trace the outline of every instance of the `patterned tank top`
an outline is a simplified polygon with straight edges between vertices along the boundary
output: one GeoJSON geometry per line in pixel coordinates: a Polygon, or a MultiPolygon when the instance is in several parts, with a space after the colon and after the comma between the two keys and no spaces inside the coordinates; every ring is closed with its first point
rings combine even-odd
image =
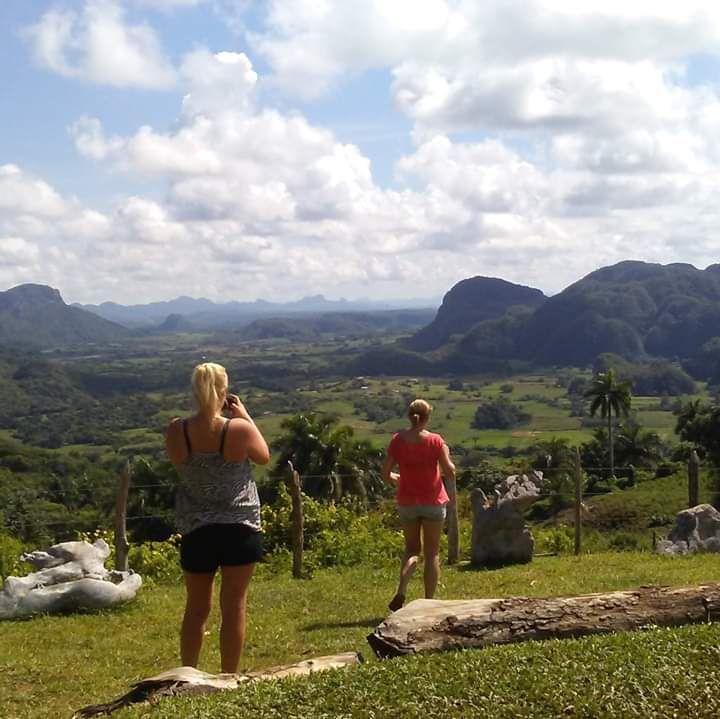
{"type": "Polygon", "coordinates": [[[187,534],[202,526],[210,524],[244,524],[257,531],[261,531],[260,503],[256,484],[252,478],[250,461],[246,459],[242,462],[227,462],[223,456],[224,444],[229,420],[223,425],[219,450],[215,452],[193,452],[187,430],[186,420],[183,420],[183,429],[188,452],[187,460],[176,467],[180,479],[176,495],[176,525],[181,534],[187,534]]]}

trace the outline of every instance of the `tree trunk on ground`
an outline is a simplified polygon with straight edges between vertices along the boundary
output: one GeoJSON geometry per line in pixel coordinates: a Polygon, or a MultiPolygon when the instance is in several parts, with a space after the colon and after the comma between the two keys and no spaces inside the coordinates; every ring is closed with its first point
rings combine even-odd
{"type": "Polygon", "coordinates": [[[73,719],[83,719],[110,714],[124,707],[137,703],[156,700],[163,696],[174,696],[180,694],[206,694],[215,692],[236,690],[245,683],[280,678],[288,676],[302,676],[317,672],[360,663],[363,659],[355,651],[342,654],[315,658],[290,665],[285,665],[243,675],[239,674],[223,674],[215,675],[203,672],[191,667],[179,667],[139,682],[126,694],[111,702],[84,707],[73,715],[73,719]]]}
{"type": "Polygon", "coordinates": [[[392,614],[368,636],[368,641],[377,655],[386,658],[408,654],[432,652],[554,638],[566,638],[633,630],[649,625],[673,626],[710,621],[720,621],[720,583],[680,588],[658,587],[643,587],[636,590],[566,597],[537,598],[521,597],[459,601],[429,600],[416,600],[392,614]]]}

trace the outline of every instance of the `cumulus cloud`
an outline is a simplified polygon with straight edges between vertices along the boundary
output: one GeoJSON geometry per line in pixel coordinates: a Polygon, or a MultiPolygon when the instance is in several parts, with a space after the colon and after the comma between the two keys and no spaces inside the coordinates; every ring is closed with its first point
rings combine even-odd
{"type": "Polygon", "coordinates": [[[183,100],[183,111],[185,115],[190,116],[206,113],[219,112],[229,108],[236,111],[249,109],[253,101],[254,90],[258,79],[250,61],[244,53],[224,52],[213,54],[203,48],[189,53],[184,57],[180,71],[181,76],[190,90],[183,100]]]}
{"type": "Polygon", "coordinates": [[[151,7],[156,9],[165,11],[188,7],[196,6],[206,2],[209,0],[134,0],[135,3],[141,6],[151,7]]]}
{"type": "Polygon", "coordinates": [[[394,67],[409,61],[422,75],[432,68],[453,83],[466,72],[506,71],[529,61],[558,57],[593,60],[610,59],[632,63],[650,59],[668,62],[691,53],[716,50],[720,36],[720,9],[701,0],[693,0],[682,4],[588,0],[580,4],[559,0],[491,0],[481,3],[470,0],[397,0],[391,3],[374,0],[360,4],[347,0],[319,3],[314,0],[271,0],[264,29],[252,35],[253,46],[271,66],[280,85],[306,96],[327,90],[345,71],[355,71],[370,67],[394,67]]]}
{"type": "Polygon", "coordinates": [[[163,50],[153,29],[147,24],[127,24],[122,6],[114,0],[86,0],[82,11],[52,9],[43,14],[37,23],[25,29],[25,35],[31,42],[35,57],[39,64],[61,75],[78,78],[92,83],[123,87],[135,87],[151,89],[168,89],[176,84],[176,72],[163,50]]]}
{"type": "Polygon", "coordinates": [[[40,254],[38,247],[34,244],[27,241],[19,237],[0,237],[0,267],[23,268],[31,267],[36,264],[40,254]]]}
{"type": "Polygon", "coordinates": [[[34,216],[55,218],[63,215],[66,211],[66,204],[59,194],[49,185],[41,179],[30,177],[24,173],[15,165],[8,164],[0,166],[0,210],[10,215],[15,216],[30,214],[34,216]]]}
{"type": "MultiPolygon", "coordinates": [[[[152,178],[166,189],[162,197],[120,197],[105,214],[84,206],[16,167],[0,168],[0,238],[13,239],[12,253],[33,255],[16,241],[40,248],[46,273],[71,276],[82,299],[149,300],[186,293],[218,298],[291,297],[321,291],[334,295],[418,296],[440,294],[456,281],[474,274],[494,275],[555,292],[597,266],[633,257],[655,261],[691,261],[701,267],[716,261],[717,187],[720,176],[720,103],[716,87],[686,81],[687,55],[699,51],[718,53],[720,12],[704,3],[665,4],[605,2],[425,0],[368,3],[271,0],[263,27],[250,33],[248,52],[212,52],[199,46],[184,55],[172,77],[179,93],[177,118],[170,128],[143,126],[119,136],[106,131],[101,118],[81,117],[69,129],[79,153],[129,177],[152,178]],[[397,159],[393,187],[379,186],[364,150],[297,112],[267,105],[266,85],[307,100],[329,90],[346,76],[370,68],[388,68],[394,105],[413,122],[412,149],[397,159]],[[259,79],[250,57],[260,54],[271,74],[259,79]],[[78,256],[92,272],[78,275],[78,256]]],[[[55,12],[55,34],[44,36],[46,54],[64,74],[75,74],[85,61],[72,50],[86,16],[55,12]]]]}

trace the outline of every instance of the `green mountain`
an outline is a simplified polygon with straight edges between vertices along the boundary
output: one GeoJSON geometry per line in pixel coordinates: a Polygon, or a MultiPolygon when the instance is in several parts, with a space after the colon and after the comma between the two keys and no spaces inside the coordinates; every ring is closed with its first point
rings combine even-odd
{"type": "Polygon", "coordinates": [[[24,284],[0,293],[0,344],[6,347],[13,346],[32,348],[50,348],[88,343],[113,341],[127,336],[131,333],[125,328],[79,308],[67,305],[63,300],[58,290],[40,284],[24,284]]]}
{"type": "MultiPolygon", "coordinates": [[[[697,379],[720,382],[720,264],[700,270],[688,264],[663,265],[636,261],[627,261],[592,272],[553,297],[545,298],[540,291],[494,279],[475,277],[458,283],[446,295],[435,319],[401,346],[419,352],[433,351],[432,357],[422,357],[432,363],[434,372],[464,373],[506,371],[516,363],[539,366],[591,366],[600,354],[609,353],[630,362],[651,362],[655,360],[682,360],[684,367],[697,379]]],[[[653,378],[659,367],[653,366],[653,378]]]]}
{"type": "Polygon", "coordinates": [[[410,349],[418,351],[434,350],[446,344],[455,336],[464,335],[479,323],[500,318],[511,308],[535,308],[541,305],[546,299],[545,295],[539,290],[511,283],[501,279],[478,276],[464,280],[458,283],[446,294],[434,320],[406,341],[405,345],[410,349]]]}
{"type": "Polygon", "coordinates": [[[534,314],[524,329],[519,340],[524,357],[540,364],[573,365],[590,365],[599,353],[610,352],[632,361],[650,357],[681,358],[693,357],[710,338],[720,336],[720,268],[716,265],[700,270],[688,264],[661,265],[634,261],[627,261],[593,272],[546,301],[534,314]]]}

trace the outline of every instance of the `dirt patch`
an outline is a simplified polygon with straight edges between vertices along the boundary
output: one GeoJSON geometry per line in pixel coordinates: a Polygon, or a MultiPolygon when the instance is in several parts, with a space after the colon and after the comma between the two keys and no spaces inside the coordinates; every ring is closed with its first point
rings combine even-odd
{"type": "Polygon", "coordinates": [[[541,433],[538,431],[512,431],[511,436],[516,438],[531,437],[535,437],[541,433]]]}

